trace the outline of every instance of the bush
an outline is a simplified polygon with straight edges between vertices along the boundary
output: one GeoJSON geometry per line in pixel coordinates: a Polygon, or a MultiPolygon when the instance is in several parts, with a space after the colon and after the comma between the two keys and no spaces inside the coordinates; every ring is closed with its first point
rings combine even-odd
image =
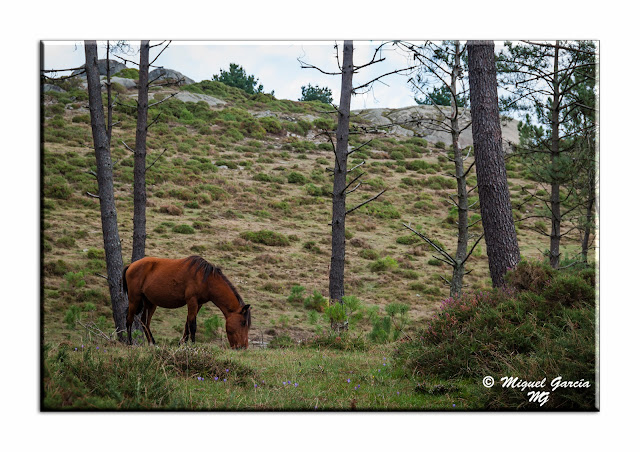
{"type": "Polygon", "coordinates": [[[373,202],[366,204],[363,209],[369,214],[373,215],[378,218],[383,219],[399,219],[401,216],[398,210],[390,202],[386,201],[382,203],[373,202]]]}
{"type": "Polygon", "coordinates": [[[71,248],[75,246],[76,246],[76,242],[74,238],[70,236],[64,236],[56,240],[56,244],[61,247],[66,248],[71,248]]]}
{"type": "Polygon", "coordinates": [[[51,178],[49,182],[45,184],[44,192],[45,196],[56,199],[68,200],[71,197],[73,192],[71,188],[64,178],[60,177],[55,178],[51,178]]]}
{"type": "Polygon", "coordinates": [[[303,304],[306,309],[313,310],[319,312],[323,312],[327,305],[327,301],[321,294],[321,293],[314,289],[313,295],[305,298],[303,304]]]}
{"type": "Polygon", "coordinates": [[[376,272],[381,272],[391,270],[398,268],[398,262],[394,259],[388,256],[387,257],[381,258],[370,264],[371,271],[376,272]]]}
{"type": "Polygon", "coordinates": [[[165,205],[167,206],[162,206],[158,209],[160,213],[165,213],[174,216],[179,216],[183,215],[183,210],[181,207],[174,205],[165,205]]]}
{"type": "Polygon", "coordinates": [[[379,254],[376,250],[370,249],[364,249],[359,252],[359,256],[365,259],[370,260],[374,260],[379,259],[379,254]]]}
{"type": "Polygon", "coordinates": [[[90,259],[103,259],[105,258],[105,254],[104,249],[89,248],[88,252],[87,253],[87,257],[90,259]]]}
{"type": "Polygon", "coordinates": [[[415,235],[402,236],[397,238],[396,241],[397,243],[407,245],[412,245],[421,242],[422,240],[420,237],[414,234],[415,235]]]}
{"type": "Polygon", "coordinates": [[[71,329],[75,329],[77,320],[81,319],[80,318],[80,307],[75,305],[71,305],[67,310],[64,317],[64,322],[67,326],[67,328],[71,329]]]}
{"type": "Polygon", "coordinates": [[[54,262],[46,262],[43,266],[43,271],[45,275],[64,276],[62,275],[66,274],[70,269],[69,265],[64,261],[59,259],[54,262]]]}
{"type": "Polygon", "coordinates": [[[247,231],[240,234],[241,238],[256,243],[263,244],[269,246],[289,246],[289,238],[279,233],[273,231],[267,230],[261,230],[256,232],[247,231]]]}
{"type": "Polygon", "coordinates": [[[549,283],[553,275],[554,271],[547,262],[540,262],[521,260],[516,267],[508,271],[505,276],[505,282],[518,291],[531,291],[537,294],[541,293],[549,283]]]}
{"type": "Polygon", "coordinates": [[[432,176],[428,178],[425,184],[426,187],[436,190],[449,189],[456,188],[457,184],[454,178],[446,178],[442,176],[436,175],[437,176],[432,176]]]}
{"type": "Polygon", "coordinates": [[[555,277],[545,288],[542,294],[548,302],[554,303],[558,303],[564,306],[577,306],[584,304],[591,306],[595,306],[595,291],[593,287],[579,275],[562,274],[555,277]]]}
{"type": "Polygon", "coordinates": [[[282,134],[283,130],[283,126],[281,122],[275,118],[271,117],[264,117],[259,119],[260,123],[267,133],[274,134],[282,134]]]}
{"type": "Polygon", "coordinates": [[[287,299],[288,302],[295,303],[301,303],[305,300],[304,299],[303,295],[305,291],[305,287],[298,285],[294,285],[291,289],[291,293],[287,299]]]}
{"type": "Polygon", "coordinates": [[[592,384],[590,388],[566,388],[552,392],[546,404],[529,403],[526,391],[506,390],[497,383],[493,389],[481,391],[481,399],[485,409],[548,409],[593,410],[595,401],[595,314],[592,288],[581,276],[554,272],[548,285],[531,283],[535,289],[545,287],[542,295],[527,290],[517,291],[512,288],[465,294],[458,298],[444,300],[438,313],[416,339],[402,343],[397,353],[408,372],[444,379],[468,378],[476,384],[486,375],[501,376],[516,376],[523,380],[532,381],[547,379],[547,386],[554,377],[562,376],[563,381],[584,379],[592,384]]]}
{"type": "Polygon", "coordinates": [[[115,76],[123,78],[133,79],[135,80],[139,79],[139,70],[135,68],[125,68],[118,72],[115,76]]]}
{"type": "Polygon", "coordinates": [[[305,176],[298,172],[292,171],[294,172],[289,173],[288,177],[287,179],[289,183],[296,184],[301,184],[299,185],[305,184],[307,180],[305,176]]]}
{"type": "Polygon", "coordinates": [[[194,234],[195,232],[194,228],[191,226],[184,224],[180,225],[177,225],[172,228],[172,231],[176,233],[185,234],[194,234]]]}

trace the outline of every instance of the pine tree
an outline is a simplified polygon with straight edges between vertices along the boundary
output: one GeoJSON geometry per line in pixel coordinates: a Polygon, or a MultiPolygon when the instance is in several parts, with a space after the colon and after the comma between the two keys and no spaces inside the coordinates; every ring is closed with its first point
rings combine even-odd
{"type": "Polygon", "coordinates": [[[497,80],[493,41],[471,41],[467,42],[469,69],[469,84],[474,148],[480,207],[491,277],[494,287],[504,286],[504,273],[519,262],[520,257],[510,198],[503,153],[497,90],[497,80]]]}

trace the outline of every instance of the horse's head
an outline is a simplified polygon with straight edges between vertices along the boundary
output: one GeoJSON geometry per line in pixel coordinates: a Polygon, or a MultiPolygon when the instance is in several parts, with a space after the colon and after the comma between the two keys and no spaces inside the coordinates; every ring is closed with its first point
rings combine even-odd
{"type": "Polygon", "coordinates": [[[243,305],[240,311],[236,312],[232,312],[227,316],[226,323],[226,330],[230,346],[235,349],[244,348],[248,348],[248,334],[251,323],[251,309],[250,305],[243,305]]]}

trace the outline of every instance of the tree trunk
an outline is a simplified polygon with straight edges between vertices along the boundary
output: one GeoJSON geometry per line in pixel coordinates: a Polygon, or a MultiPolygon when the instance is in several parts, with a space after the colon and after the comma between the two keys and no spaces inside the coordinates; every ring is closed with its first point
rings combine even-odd
{"type": "Polygon", "coordinates": [[[341,93],[338,114],[337,140],[335,150],[335,159],[333,193],[332,230],[332,251],[329,281],[329,292],[331,301],[341,303],[344,295],[345,237],[346,203],[346,185],[349,127],[350,105],[352,91],[353,65],[353,41],[345,41],[343,48],[343,59],[341,93]]]}
{"type": "Polygon", "coordinates": [[[125,341],[125,334],[127,301],[123,294],[122,283],[122,274],[123,266],[113,187],[112,164],[102,102],[96,41],[85,41],[86,70],[92,131],[95,151],[103,237],[107,269],[107,276],[115,325],[119,340],[125,341]]]}
{"type": "Polygon", "coordinates": [[[520,258],[517,239],[513,217],[502,147],[502,142],[498,104],[496,69],[494,57],[494,41],[469,41],[468,46],[470,99],[471,103],[472,131],[480,207],[491,276],[494,288],[505,285],[504,276],[507,270],[517,264],[520,258]]]}
{"type": "Polygon", "coordinates": [[[560,253],[560,226],[561,222],[560,199],[560,170],[559,166],[560,154],[559,143],[560,145],[559,132],[560,85],[558,69],[559,67],[559,42],[556,43],[554,54],[553,95],[551,114],[552,131],[551,142],[551,198],[550,196],[551,215],[550,254],[549,256],[551,268],[557,269],[559,265],[560,253]]]}
{"type": "Polygon", "coordinates": [[[590,175],[589,178],[589,197],[587,202],[586,211],[585,227],[584,234],[582,242],[582,256],[583,262],[588,263],[588,253],[590,238],[591,231],[593,223],[594,217],[593,211],[596,199],[595,188],[595,181],[594,176],[590,175]]]}
{"type": "Polygon", "coordinates": [[[148,111],[148,84],[149,62],[149,41],[142,41],[140,49],[139,83],[138,92],[136,139],[134,155],[134,205],[133,228],[133,246],[131,263],[145,256],[146,228],[146,148],[148,111]]]}
{"type": "Polygon", "coordinates": [[[458,224],[458,238],[455,258],[456,264],[453,269],[453,272],[450,289],[450,296],[454,297],[459,296],[462,292],[463,279],[465,272],[464,262],[467,256],[468,238],[468,195],[467,191],[463,157],[459,145],[460,128],[458,118],[457,95],[457,81],[461,71],[459,42],[455,41],[455,59],[451,74],[451,109],[452,107],[451,128],[452,146],[454,154],[455,172],[457,184],[458,224]]]}

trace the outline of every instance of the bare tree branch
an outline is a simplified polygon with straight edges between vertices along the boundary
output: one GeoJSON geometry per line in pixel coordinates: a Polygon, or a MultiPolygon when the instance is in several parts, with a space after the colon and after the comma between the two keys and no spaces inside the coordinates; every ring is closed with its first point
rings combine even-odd
{"type": "Polygon", "coordinates": [[[149,165],[145,168],[145,171],[148,171],[158,160],[166,151],[167,149],[166,147],[159,156],[149,165]]]}
{"type": "Polygon", "coordinates": [[[448,259],[448,265],[455,265],[456,260],[452,257],[444,250],[433,242],[427,237],[412,228],[404,223],[403,222],[403,226],[413,232],[425,241],[430,245],[437,251],[448,259]]]}
{"type": "Polygon", "coordinates": [[[383,190],[375,196],[352,208],[346,211],[345,215],[346,215],[354,211],[363,206],[376,199],[383,194],[386,190],[385,188],[384,190],[383,190]]]}

